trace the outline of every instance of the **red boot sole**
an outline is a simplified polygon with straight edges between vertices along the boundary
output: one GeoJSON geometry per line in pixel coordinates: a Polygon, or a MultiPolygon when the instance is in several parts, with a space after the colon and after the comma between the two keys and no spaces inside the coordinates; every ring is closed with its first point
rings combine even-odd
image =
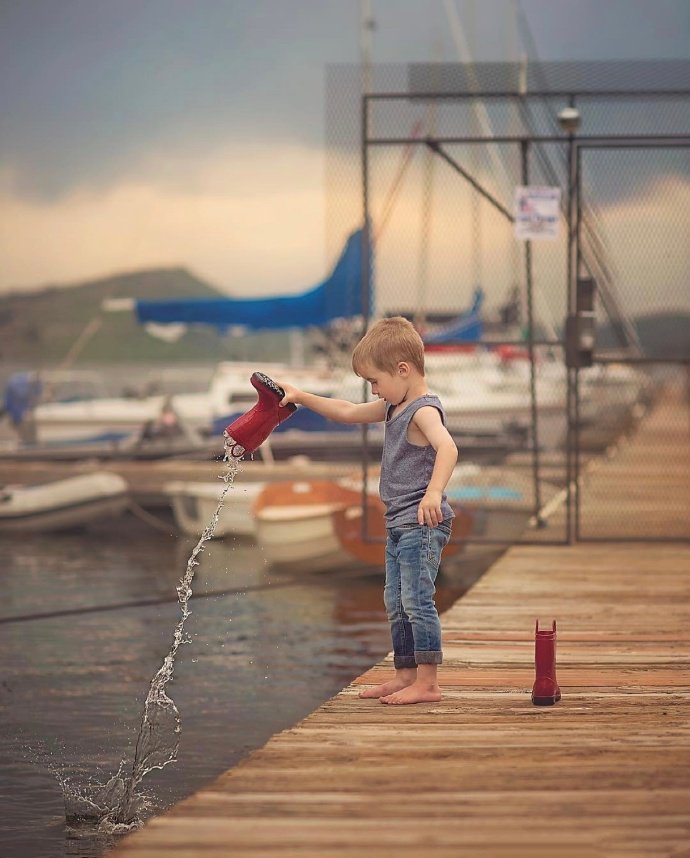
{"type": "Polygon", "coordinates": [[[548,706],[553,705],[561,699],[561,695],[560,694],[556,696],[544,697],[532,697],[532,704],[539,706],[548,706]]]}

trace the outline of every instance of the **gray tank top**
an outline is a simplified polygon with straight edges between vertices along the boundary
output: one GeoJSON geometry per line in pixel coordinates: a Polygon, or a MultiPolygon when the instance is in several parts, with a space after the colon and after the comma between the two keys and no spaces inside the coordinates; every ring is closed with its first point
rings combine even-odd
{"type": "MultiPolygon", "coordinates": [[[[445,414],[440,400],[436,395],[428,394],[414,400],[402,411],[393,417],[389,417],[393,404],[387,407],[379,491],[386,508],[386,526],[391,527],[417,523],[418,507],[425,493],[432,474],[437,453],[431,445],[421,446],[411,444],[407,439],[408,426],[417,410],[426,406],[437,407],[445,426],[445,414]]],[[[451,519],[454,514],[444,493],[442,500],[443,519],[451,519]]]]}

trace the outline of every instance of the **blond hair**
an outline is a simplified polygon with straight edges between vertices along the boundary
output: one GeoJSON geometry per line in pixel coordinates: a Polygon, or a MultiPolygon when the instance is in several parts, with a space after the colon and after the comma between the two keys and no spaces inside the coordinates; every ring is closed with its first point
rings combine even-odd
{"type": "Polygon", "coordinates": [[[352,355],[352,367],[355,373],[361,376],[366,368],[372,366],[382,371],[391,373],[396,371],[401,361],[409,363],[424,376],[424,346],[421,337],[410,321],[400,316],[378,320],[368,331],[355,348],[352,355]]]}

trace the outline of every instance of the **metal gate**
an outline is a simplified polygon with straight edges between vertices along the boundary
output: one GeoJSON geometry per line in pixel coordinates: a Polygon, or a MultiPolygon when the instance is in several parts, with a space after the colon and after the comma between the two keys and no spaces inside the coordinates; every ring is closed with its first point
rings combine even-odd
{"type": "MultiPolygon", "coordinates": [[[[496,369],[496,396],[522,390],[519,420],[488,420],[485,413],[473,429],[466,416],[460,418],[459,449],[479,456],[480,473],[500,464],[504,472],[520,475],[521,513],[508,502],[512,487],[467,480],[469,510],[473,489],[484,500],[462,542],[497,546],[516,543],[562,544],[579,539],[687,539],[690,515],[647,529],[628,522],[615,533],[602,529],[586,479],[588,459],[631,428],[661,389],[678,391],[690,354],[644,348],[631,316],[661,308],[690,313],[688,243],[679,236],[690,232],[688,90],[679,85],[690,63],[639,64],[634,87],[623,85],[618,64],[545,64],[527,71],[519,64],[409,66],[406,88],[365,94],[361,99],[362,214],[373,238],[376,280],[369,316],[404,312],[433,337],[454,314],[456,322],[471,318],[470,295],[483,280],[501,280],[512,297],[499,308],[504,323],[499,333],[483,330],[469,358],[461,324],[444,344],[456,349],[455,388],[438,389],[447,408],[454,395],[467,398],[473,371],[496,369]],[[562,233],[551,242],[515,241],[513,196],[517,185],[560,188],[562,233]],[[664,272],[645,290],[639,249],[650,219],[660,232],[648,247],[664,272]],[[413,211],[423,218],[417,236],[424,250],[412,261],[413,211]],[[432,212],[437,221],[439,252],[432,245],[432,212]],[[448,258],[456,251],[455,281],[448,274],[448,258]],[[388,306],[380,307],[380,287],[389,292],[388,306]],[[511,363],[511,354],[522,350],[527,361],[511,363]],[[416,157],[416,185],[407,177],[416,157]],[[626,237],[623,226],[641,218],[626,237]],[[417,207],[404,195],[418,192],[417,207]]],[[[365,307],[370,299],[370,271],[361,277],[365,307]]],[[[668,499],[683,511],[687,498],[668,499]]],[[[363,537],[368,540],[367,515],[362,515],[363,537]]],[[[366,496],[366,467],[374,458],[364,452],[366,496]]]]}

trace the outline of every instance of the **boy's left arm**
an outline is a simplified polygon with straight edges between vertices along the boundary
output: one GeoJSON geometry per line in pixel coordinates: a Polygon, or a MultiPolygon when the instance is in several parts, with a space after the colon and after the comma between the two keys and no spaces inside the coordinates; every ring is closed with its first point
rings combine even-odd
{"type": "Polygon", "coordinates": [[[417,427],[436,451],[436,457],[432,475],[423,498],[418,509],[418,524],[434,527],[443,521],[441,505],[443,493],[456,465],[458,456],[458,450],[449,432],[443,424],[439,411],[433,407],[424,407],[417,411],[413,419],[417,427]]]}

